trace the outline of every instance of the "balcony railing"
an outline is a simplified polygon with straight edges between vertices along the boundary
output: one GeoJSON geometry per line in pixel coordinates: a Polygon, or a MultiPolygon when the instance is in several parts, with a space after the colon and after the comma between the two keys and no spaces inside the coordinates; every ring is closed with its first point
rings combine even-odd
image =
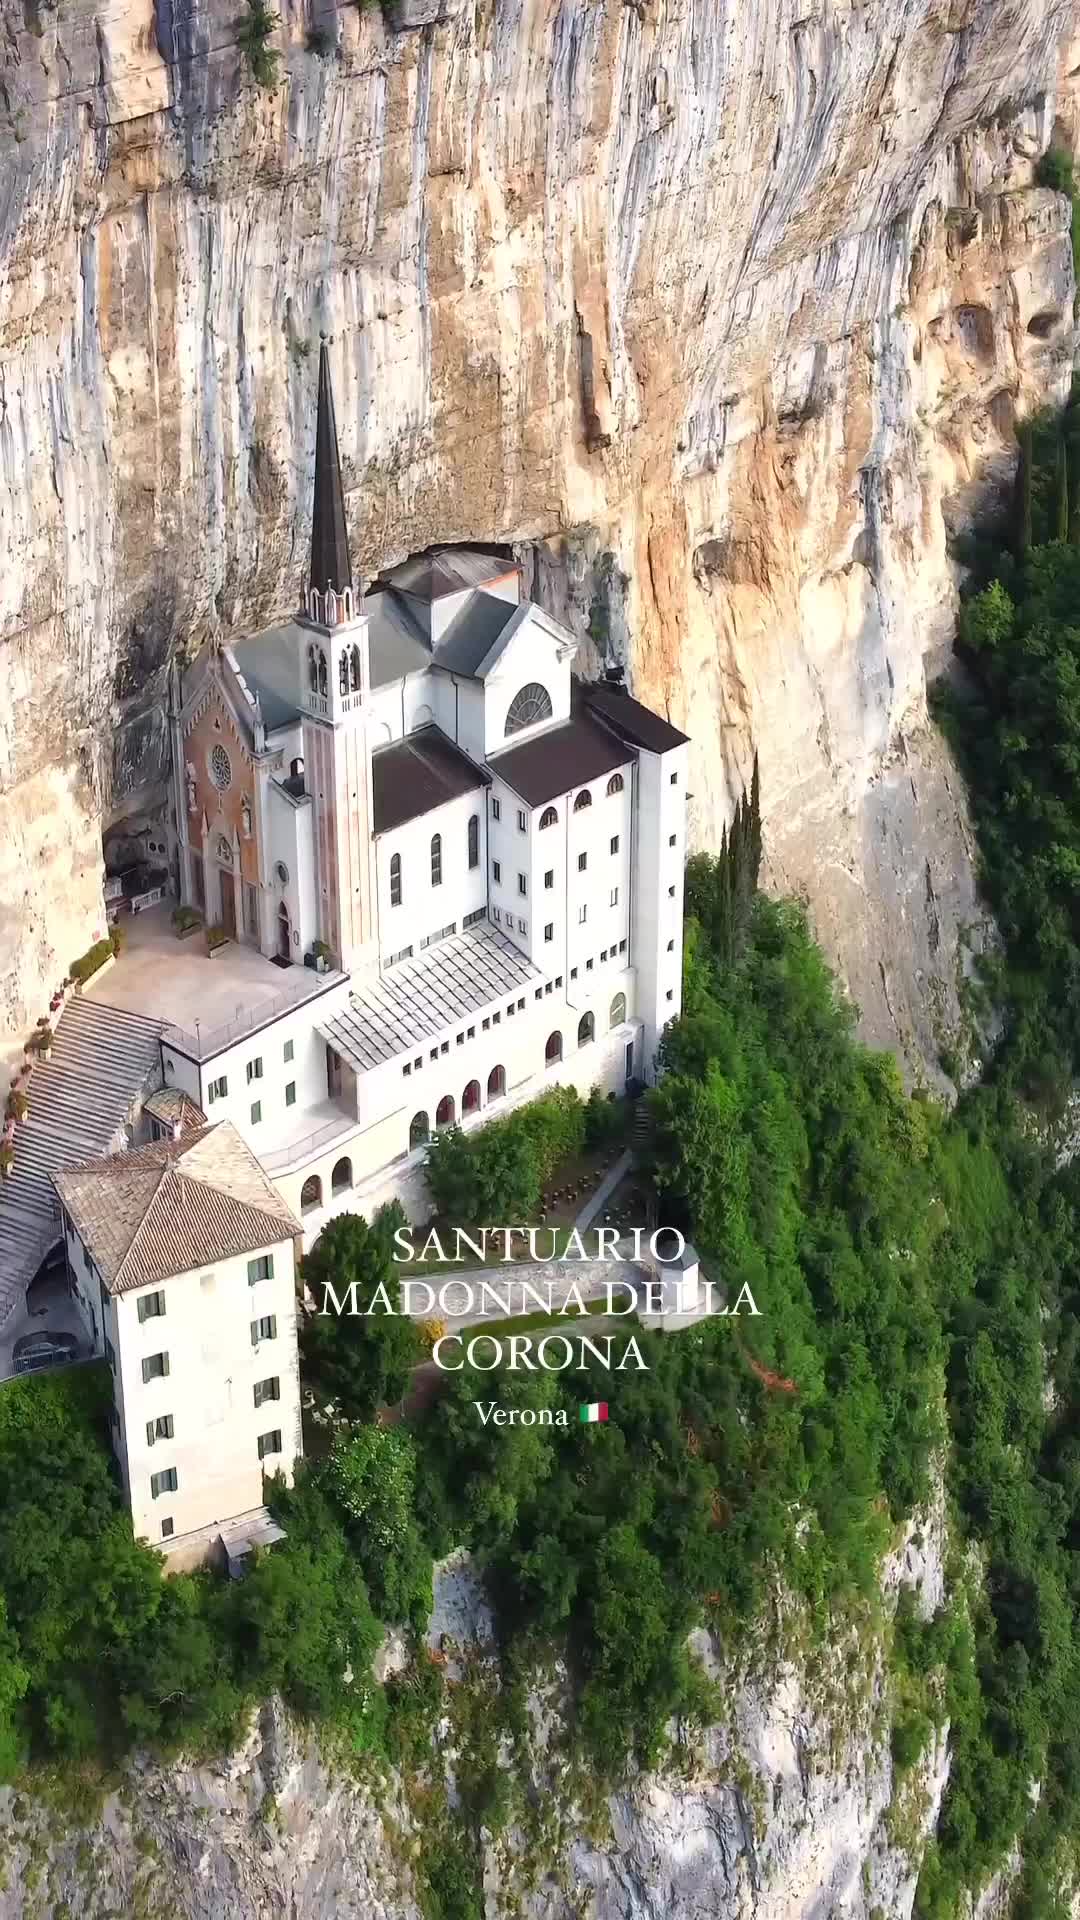
{"type": "Polygon", "coordinates": [[[205,1029],[197,1022],[194,1031],[175,1026],[166,1026],[162,1032],[162,1044],[201,1062],[224,1050],[235,1042],[345,980],[343,973],[307,974],[305,970],[305,978],[295,989],[262,1001],[246,1009],[239,1009],[231,1020],[205,1029]]]}
{"type": "Polygon", "coordinates": [[[343,1113],[339,1120],[330,1122],[292,1142],[270,1151],[259,1151],[260,1164],[272,1177],[289,1171],[305,1163],[320,1151],[359,1129],[360,1123],[356,1116],[343,1113]]]}

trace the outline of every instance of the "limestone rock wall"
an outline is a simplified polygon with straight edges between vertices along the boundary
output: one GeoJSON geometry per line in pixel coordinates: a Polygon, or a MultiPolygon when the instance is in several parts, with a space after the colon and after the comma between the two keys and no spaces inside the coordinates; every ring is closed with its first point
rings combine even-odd
{"type": "Polygon", "coordinates": [[[259,624],[295,603],[308,521],[318,332],[330,334],[354,552],[366,574],[433,539],[515,542],[550,607],[628,661],[635,687],[694,734],[692,821],[698,844],[712,844],[759,748],[772,880],[806,892],[876,1036],[927,1059],[956,1013],[957,926],[976,917],[962,797],[925,720],[925,664],[944,655],[954,602],[945,531],[1006,467],[1014,411],[1064,390],[1074,342],[1067,202],[1031,184],[1056,116],[1071,136],[1074,0],[404,0],[390,11],[282,0],[277,89],[258,88],[237,40],[248,0],[0,0],[0,1024],[14,1029],[38,1011],[38,992],[97,931],[99,823],[155,794],[163,765],[166,662],[216,629],[259,624]]]}

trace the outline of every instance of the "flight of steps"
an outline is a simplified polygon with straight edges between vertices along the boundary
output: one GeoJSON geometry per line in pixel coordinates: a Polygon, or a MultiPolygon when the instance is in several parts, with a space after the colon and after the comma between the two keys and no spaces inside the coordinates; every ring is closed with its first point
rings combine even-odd
{"type": "Polygon", "coordinates": [[[36,1065],[28,1090],[30,1103],[27,1119],[16,1129],[14,1166],[8,1179],[0,1183],[0,1325],[20,1299],[48,1249],[60,1236],[50,1173],[103,1153],[113,1144],[141,1094],[160,1082],[159,1022],[79,996],[68,1003],[58,1020],[50,1061],[36,1065]]]}

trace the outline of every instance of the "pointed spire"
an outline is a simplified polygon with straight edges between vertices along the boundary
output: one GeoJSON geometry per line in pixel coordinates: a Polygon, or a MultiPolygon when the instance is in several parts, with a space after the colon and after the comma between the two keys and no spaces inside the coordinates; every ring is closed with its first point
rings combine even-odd
{"type": "Polygon", "coordinates": [[[310,575],[310,588],[323,596],[330,588],[339,594],[351,586],[351,573],[327,343],[323,335],[320,352],[310,575]]]}

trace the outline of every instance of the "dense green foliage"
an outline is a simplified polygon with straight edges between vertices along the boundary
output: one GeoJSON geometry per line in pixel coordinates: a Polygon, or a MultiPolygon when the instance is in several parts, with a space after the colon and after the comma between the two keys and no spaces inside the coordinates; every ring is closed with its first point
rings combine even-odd
{"type": "Polygon", "coordinates": [[[394,1233],[407,1219],[397,1202],[379,1208],[370,1224],[361,1215],[343,1214],[330,1221],[303,1262],[303,1279],[315,1303],[315,1311],[301,1322],[299,1336],[305,1376],[321,1397],[334,1403],[347,1419],[371,1419],[379,1409],[400,1400],[423,1353],[414,1322],[396,1311],[370,1310],[377,1300],[397,1307],[399,1278],[394,1262],[394,1233]]]}
{"type": "Polygon", "coordinates": [[[558,1163],[581,1151],[586,1144],[586,1108],[573,1088],[555,1087],[551,1092],[478,1129],[466,1132],[456,1126],[436,1133],[428,1148],[427,1179],[438,1216],[452,1226],[471,1227],[478,1224],[526,1223],[536,1219],[543,1187],[558,1163]]]}

